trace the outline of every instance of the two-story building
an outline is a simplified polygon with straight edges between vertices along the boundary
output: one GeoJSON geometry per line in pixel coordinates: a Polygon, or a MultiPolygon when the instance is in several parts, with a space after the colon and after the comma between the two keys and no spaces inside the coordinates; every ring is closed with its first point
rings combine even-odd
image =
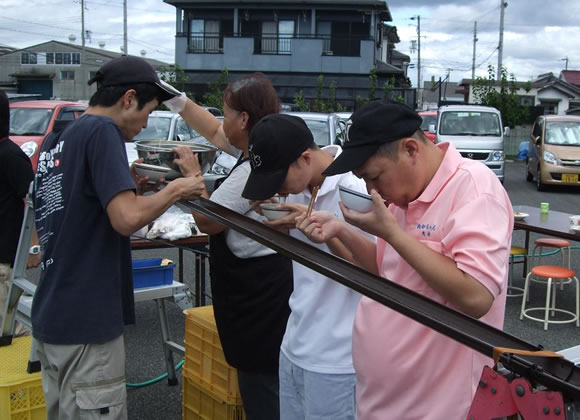
{"type": "MultiPolygon", "coordinates": [[[[122,55],[102,48],[95,48],[57,41],[50,41],[22,49],[9,51],[0,56],[0,88],[19,94],[41,94],[34,99],[88,100],[96,90],[96,85],[88,86],[87,83],[97,70],[106,62],[122,55]]],[[[146,59],[158,72],[169,65],[154,59],[146,59]]]]}
{"type": "MultiPolygon", "coordinates": [[[[386,29],[384,23],[393,20],[386,2],[377,0],[318,0],[308,1],[286,0],[267,1],[253,0],[163,0],[176,8],[176,34],[175,63],[185,71],[188,77],[187,88],[199,97],[207,88],[208,84],[216,81],[225,68],[229,71],[229,81],[254,71],[261,71],[271,79],[283,102],[292,102],[295,94],[301,90],[307,100],[315,98],[317,78],[323,74],[326,89],[333,80],[337,86],[336,99],[350,110],[354,107],[356,96],[368,98],[370,69],[375,68],[377,73],[377,97],[381,97],[381,87],[394,77],[397,87],[409,88],[405,70],[409,61],[393,53],[393,44],[399,40],[394,28],[386,29]],[[394,58],[391,63],[383,61],[394,58]]],[[[415,104],[415,89],[401,89],[399,93],[411,107],[415,104]]]]}

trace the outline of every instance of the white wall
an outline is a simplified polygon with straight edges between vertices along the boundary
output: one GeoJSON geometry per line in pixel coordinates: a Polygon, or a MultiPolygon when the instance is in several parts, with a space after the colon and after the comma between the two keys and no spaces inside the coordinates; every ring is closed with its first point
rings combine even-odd
{"type": "Polygon", "coordinates": [[[551,87],[546,89],[541,90],[538,94],[538,102],[543,99],[552,102],[558,101],[558,109],[557,115],[566,115],[566,111],[569,107],[569,103],[570,99],[567,95],[560,91],[551,87]]]}

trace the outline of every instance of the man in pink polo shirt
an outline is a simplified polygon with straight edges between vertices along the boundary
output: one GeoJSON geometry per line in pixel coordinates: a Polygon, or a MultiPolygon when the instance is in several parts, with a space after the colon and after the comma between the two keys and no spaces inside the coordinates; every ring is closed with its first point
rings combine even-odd
{"type": "MultiPolygon", "coordinates": [[[[485,165],[462,157],[450,143],[433,145],[420,130],[421,118],[406,106],[388,101],[376,101],[362,107],[351,116],[352,123],[343,152],[323,174],[330,175],[351,171],[365,180],[373,200],[373,210],[367,213],[352,212],[340,203],[346,223],[327,213],[315,213],[308,219],[298,218],[298,227],[314,241],[324,242],[337,237],[347,246],[362,267],[438,302],[499,328],[503,327],[509,252],[513,227],[513,211],[508,195],[496,177],[485,165]],[[376,236],[376,244],[362,237],[348,223],[376,236]]],[[[357,418],[361,420],[403,419],[408,420],[434,420],[465,419],[484,365],[491,365],[492,361],[467,347],[364,296],[358,306],[353,333],[353,356],[357,379],[357,418]]]]}

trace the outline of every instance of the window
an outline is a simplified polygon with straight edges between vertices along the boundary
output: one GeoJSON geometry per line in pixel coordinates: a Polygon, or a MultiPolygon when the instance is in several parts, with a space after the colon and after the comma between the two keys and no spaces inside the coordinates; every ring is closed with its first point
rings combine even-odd
{"type": "Polygon", "coordinates": [[[291,54],[291,44],[294,33],[294,21],[288,20],[281,20],[277,22],[273,21],[262,22],[262,32],[261,51],[262,53],[283,54],[291,54]]]}
{"type": "Polygon", "coordinates": [[[191,50],[198,52],[220,52],[220,22],[214,20],[192,19],[191,24],[191,50]]]}
{"type": "Polygon", "coordinates": [[[317,37],[323,39],[323,48],[322,53],[325,55],[331,55],[334,53],[331,49],[331,22],[325,21],[318,21],[316,30],[317,32],[317,37]]]}
{"type": "Polygon", "coordinates": [[[186,122],[182,119],[179,119],[176,126],[176,139],[174,140],[177,140],[177,136],[181,136],[183,140],[188,140],[192,138],[192,134],[189,127],[186,122]]]}
{"type": "Polygon", "coordinates": [[[75,80],[75,72],[73,71],[62,71],[60,72],[61,76],[61,80],[75,80]]]}
{"type": "Polygon", "coordinates": [[[542,134],[543,122],[541,118],[537,119],[532,132],[534,137],[541,137],[542,134]]]}
{"type": "Polygon", "coordinates": [[[520,95],[518,96],[519,104],[522,106],[534,106],[534,96],[530,95],[520,95]]]}
{"type": "Polygon", "coordinates": [[[80,53],[54,53],[46,53],[46,64],[55,65],[80,65],[80,53]]]}
{"type": "Polygon", "coordinates": [[[21,55],[21,64],[37,64],[37,53],[26,52],[22,52],[21,55]]]}
{"type": "Polygon", "coordinates": [[[543,101],[545,100],[541,101],[541,105],[544,109],[544,115],[553,115],[558,114],[558,103],[554,101],[555,102],[549,101],[543,101]]]}

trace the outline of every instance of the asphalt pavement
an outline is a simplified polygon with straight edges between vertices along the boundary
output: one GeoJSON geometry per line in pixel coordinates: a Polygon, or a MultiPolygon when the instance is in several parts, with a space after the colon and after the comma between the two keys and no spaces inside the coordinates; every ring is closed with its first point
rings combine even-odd
{"type": "MultiPolygon", "coordinates": [[[[164,374],[165,368],[157,309],[154,301],[136,303],[137,324],[126,328],[125,335],[127,363],[127,379],[129,383],[143,383],[164,374]]],[[[508,162],[506,169],[506,177],[504,185],[514,206],[519,205],[539,206],[540,202],[549,202],[551,210],[580,214],[580,190],[567,188],[557,188],[544,192],[538,192],[534,184],[525,181],[525,165],[521,162],[508,162]]],[[[131,387],[128,391],[129,418],[134,420],[165,419],[181,419],[182,402],[181,395],[181,368],[178,372],[179,385],[170,387],[165,379],[145,387],[131,387]]],[[[572,324],[550,325],[548,331],[544,331],[541,323],[519,318],[521,297],[508,298],[506,306],[505,331],[533,344],[539,344],[548,349],[557,351],[580,344],[580,330],[572,324]]],[[[173,340],[179,343],[183,342],[185,325],[182,309],[173,303],[167,303],[167,310],[171,336],[173,340]]],[[[134,260],[155,257],[169,258],[178,261],[178,249],[164,249],[162,250],[133,251],[134,260]]],[[[194,267],[194,259],[190,253],[185,252],[184,265],[184,282],[193,289],[194,267]]],[[[559,293],[558,304],[570,308],[574,307],[571,294],[559,293]]],[[[572,250],[572,268],[580,271],[580,251],[572,250]]],[[[513,238],[513,245],[523,244],[525,234],[521,231],[515,231],[513,238]]],[[[543,300],[542,290],[535,288],[531,302],[543,300]]],[[[523,281],[517,277],[517,273],[521,273],[521,266],[516,266],[516,284],[523,285],[523,281]]],[[[37,270],[31,270],[29,274],[31,279],[38,278],[37,270]]],[[[553,255],[553,263],[559,263],[559,257],[553,255]]],[[[539,235],[532,234],[531,242],[539,235]]],[[[177,280],[177,269],[174,275],[177,280]]],[[[580,246],[580,242],[573,245],[580,246]]]]}

